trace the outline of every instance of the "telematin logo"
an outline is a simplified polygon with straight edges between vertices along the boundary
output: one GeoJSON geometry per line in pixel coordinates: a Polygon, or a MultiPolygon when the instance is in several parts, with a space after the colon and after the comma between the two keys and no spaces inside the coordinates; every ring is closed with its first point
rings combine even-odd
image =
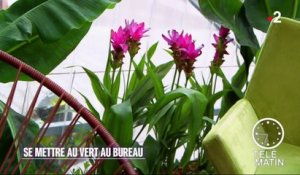
{"type": "Polygon", "coordinates": [[[258,146],[262,149],[261,150],[255,151],[255,162],[257,166],[283,166],[284,164],[284,160],[277,157],[277,151],[274,149],[276,148],[283,142],[284,136],[284,129],[281,123],[277,120],[273,118],[263,118],[256,122],[253,128],[252,133],[253,140],[257,146],[258,146]]]}

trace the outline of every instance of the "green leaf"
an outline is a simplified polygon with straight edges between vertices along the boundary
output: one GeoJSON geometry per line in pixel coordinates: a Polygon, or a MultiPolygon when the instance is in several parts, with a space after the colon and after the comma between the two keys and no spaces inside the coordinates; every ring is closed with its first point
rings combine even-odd
{"type": "Polygon", "coordinates": [[[214,94],[212,94],[209,98],[209,105],[210,103],[213,107],[215,103],[215,102],[221,98],[224,94],[225,93],[229,90],[223,90],[218,92],[214,94]]]}
{"type": "Polygon", "coordinates": [[[147,70],[148,70],[148,74],[150,77],[152,81],[154,88],[156,96],[156,100],[157,99],[164,95],[164,89],[162,81],[162,79],[160,79],[154,71],[153,71],[151,66],[149,66],[147,70]]]}
{"type": "Polygon", "coordinates": [[[244,10],[242,2],[239,0],[225,0],[221,1],[217,0],[199,0],[199,7],[200,11],[205,17],[226,27],[231,29],[234,33],[237,39],[240,43],[242,45],[248,46],[257,49],[259,48],[258,42],[254,33],[251,26],[249,25],[246,17],[245,16],[245,10],[244,10]]]}
{"type": "MultiPolygon", "coordinates": [[[[49,73],[52,70],[68,56],[72,52],[89,29],[91,22],[95,19],[107,8],[112,6],[117,1],[103,0],[63,0],[17,0],[9,9],[0,11],[0,49],[9,53],[17,57],[45,74],[49,73]]],[[[1,63],[0,66],[1,73],[5,72],[1,77],[0,81],[5,82],[12,81],[15,75],[13,71],[5,64],[1,63]]],[[[22,75],[21,80],[29,80],[22,75]]]]}
{"type": "Polygon", "coordinates": [[[201,13],[209,19],[221,24],[222,24],[230,28],[234,28],[235,21],[235,17],[238,13],[242,5],[241,1],[239,0],[228,0],[224,1],[214,0],[199,0],[199,5],[201,13]]]}
{"type": "Polygon", "coordinates": [[[278,10],[281,14],[281,16],[297,19],[299,19],[300,17],[300,5],[298,1],[299,0],[289,0],[285,1],[279,0],[245,0],[244,5],[245,3],[247,17],[251,25],[260,30],[264,32],[267,32],[268,26],[269,28],[270,23],[267,19],[267,17],[271,16],[275,17],[273,13],[278,10]]]}
{"type": "Polygon", "coordinates": [[[111,95],[113,99],[113,104],[117,103],[118,99],[119,92],[121,79],[121,72],[122,72],[120,68],[119,70],[115,80],[113,84],[113,87],[111,87],[112,89],[112,93],[111,95]]]}
{"type": "MultiPolygon", "coordinates": [[[[151,79],[150,75],[147,75],[140,80],[138,84],[129,97],[134,111],[138,110],[139,108],[143,108],[148,105],[150,101],[154,98],[155,92],[154,86],[151,79]]],[[[159,79],[163,79],[171,69],[174,63],[173,61],[170,61],[155,68],[154,72],[157,75],[159,79]]]]}
{"type": "MultiPolygon", "coordinates": [[[[135,168],[139,169],[142,173],[146,175],[147,174],[149,174],[149,168],[147,163],[147,159],[132,159],[130,160],[132,164],[133,164],[135,168]]],[[[133,146],[134,147],[141,147],[136,141],[133,146]]]]}
{"type": "Polygon", "coordinates": [[[150,61],[154,54],[157,48],[159,42],[154,43],[148,50],[147,53],[147,57],[148,63],[150,61]]]}
{"type": "Polygon", "coordinates": [[[207,117],[203,117],[203,121],[204,120],[213,125],[217,123],[212,119],[207,117]]]}
{"type": "Polygon", "coordinates": [[[147,165],[147,163],[145,159],[132,159],[130,160],[131,162],[134,166],[136,168],[142,171],[143,174],[149,174],[149,169],[147,165]]]}
{"type": "MultiPolygon", "coordinates": [[[[219,117],[222,117],[229,109],[232,105],[236,103],[239,99],[243,98],[244,94],[243,95],[242,89],[239,88],[242,83],[243,85],[243,79],[241,84],[238,83],[241,83],[237,81],[238,76],[234,76],[233,79],[234,82],[231,85],[220,68],[219,70],[218,68],[217,75],[222,78],[223,84],[223,92],[224,94],[222,99],[220,113],[219,112],[219,117]],[[236,87],[237,86],[239,87],[236,87]]],[[[236,75],[238,75],[240,70],[244,69],[241,67],[239,71],[238,71],[236,75]]]]}
{"type": "Polygon", "coordinates": [[[175,114],[176,107],[171,103],[170,103],[162,108],[154,117],[158,121],[152,121],[152,123],[149,123],[149,128],[150,127],[154,126],[153,125],[155,122],[155,129],[157,134],[158,140],[163,141],[164,141],[165,138],[168,139],[169,131],[171,128],[171,121],[175,114]]]}
{"type": "MultiPolygon", "coordinates": [[[[182,164],[184,165],[189,162],[190,156],[191,156],[195,146],[195,142],[198,135],[203,125],[203,119],[202,119],[205,109],[206,109],[207,101],[206,97],[201,93],[197,91],[190,89],[180,88],[166,94],[158,100],[150,110],[148,115],[149,117],[148,119],[149,123],[154,123],[151,121],[156,120],[152,117],[165,106],[176,99],[183,97],[187,97],[191,104],[191,109],[190,107],[191,113],[192,115],[188,118],[189,120],[188,131],[189,141],[187,145],[187,148],[183,156],[182,160],[182,164]]],[[[151,129],[150,126],[149,129],[151,129]]]]}
{"type": "Polygon", "coordinates": [[[159,158],[160,150],[160,144],[150,135],[148,135],[143,145],[144,150],[144,154],[149,168],[152,169],[155,165],[155,161],[156,163],[158,156],[159,158]]]}
{"type": "MultiPolygon", "coordinates": [[[[15,50],[9,53],[21,60],[37,69],[43,73],[47,74],[63,60],[67,57],[70,52],[73,51],[82,38],[87,32],[89,29],[91,24],[87,22],[80,30],[78,29],[71,30],[69,33],[62,37],[58,40],[54,42],[48,43],[43,43],[41,39],[38,38],[31,42],[27,44],[22,45],[20,48],[15,50]]],[[[0,82],[8,82],[14,80],[16,75],[16,69],[7,64],[0,60],[0,82]]],[[[30,80],[27,75],[21,74],[20,77],[21,80],[30,80]]]]}
{"type": "Polygon", "coordinates": [[[235,19],[235,27],[230,29],[234,32],[234,33],[238,42],[239,42],[241,46],[243,46],[248,47],[253,49],[253,53],[255,53],[259,48],[259,44],[256,36],[253,30],[253,28],[249,23],[246,16],[246,13],[244,5],[240,8],[240,10],[235,19]]]}
{"type": "Polygon", "coordinates": [[[241,99],[233,90],[228,90],[230,91],[227,91],[224,95],[222,99],[221,106],[219,114],[219,118],[224,116],[223,115],[237,102],[237,101],[241,99]]]}
{"type": "MultiPolygon", "coordinates": [[[[116,140],[119,145],[123,147],[130,147],[132,143],[133,129],[133,121],[132,110],[130,101],[126,101],[120,104],[113,105],[109,111],[108,114],[103,114],[109,116],[104,116],[107,120],[104,122],[105,126],[112,135],[116,140]]],[[[104,174],[113,174],[118,166],[119,168],[119,164],[114,160],[109,160],[104,163],[104,169],[103,167],[104,174]]]]}
{"type": "Polygon", "coordinates": [[[145,56],[143,56],[138,65],[136,64],[134,60],[133,59],[133,64],[135,68],[135,69],[131,77],[128,89],[125,90],[127,90],[127,94],[130,94],[136,87],[140,81],[144,76],[143,69],[144,71],[145,61],[145,56]]]}
{"type": "Polygon", "coordinates": [[[110,39],[109,41],[109,45],[108,54],[106,66],[104,75],[103,79],[103,83],[106,88],[109,89],[111,88],[112,81],[110,75],[112,68],[111,62],[112,60],[111,56],[112,56],[111,52],[111,48],[110,39]]]}
{"type": "Polygon", "coordinates": [[[106,89],[97,76],[97,75],[90,70],[86,68],[82,67],[88,76],[90,80],[94,93],[98,100],[104,107],[106,109],[108,109],[110,107],[112,100],[112,98],[110,92],[106,89]]]}
{"type": "Polygon", "coordinates": [[[131,146],[132,142],[133,128],[133,121],[132,110],[130,101],[126,101],[122,103],[114,105],[111,107],[110,116],[106,117],[108,118],[106,126],[112,135],[121,146],[127,147],[131,146]]]}
{"type": "Polygon", "coordinates": [[[251,63],[252,63],[255,56],[255,51],[249,47],[241,46],[240,50],[242,57],[243,55],[244,62],[240,67],[239,65],[239,69],[233,77],[232,80],[232,86],[233,86],[241,90],[248,81],[249,69],[251,63]]]}
{"type": "Polygon", "coordinates": [[[248,75],[246,69],[245,71],[246,67],[244,63],[243,65],[241,65],[235,75],[233,76],[232,81],[232,86],[233,86],[241,91],[242,91],[243,88],[247,82],[248,75]]]}
{"type": "Polygon", "coordinates": [[[131,77],[128,89],[127,90],[127,94],[129,94],[135,89],[137,85],[144,76],[144,73],[143,73],[146,61],[146,57],[149,63],[156,50],[158,43],[158,41],[151,46],[143,56],[140,61],[138,65],[137,65],[135,61],[133,59],[133,63],[135,70],[131,77]]]}
{"type": "MultiPolygon", "coordinates": [[[[171,109],[173,105],[173,104],[170,103],[164,106],[158,111],[157,112],[153,117],[150,118],[152,118],[149,122],[149,127],[148,132],[152,129],[154,125],[159,124],[163,124],[164,127],[159,129],[163,132],[166,128],[165,128],[169,123],[170,122],[167,116],[170,116],[166,114],[171,110],[171,109]],[[162,121],[163,120],[165,121],[162,121]],[[169,122],[166,122],[167,121],[169,122]]],[[[161,132],[157,131],[159,135],[160,133],[162,134],[161,132]]],[[[173,112],[172,114],[174,114],[173,112]]]]}
{"type": "Polygon", "coordinates": [[[96,116],[99,121],[100,121],[100,115],[96,109],[94,107],[86,96],[81,93],[82,92],[77,91],[84,99],[89,109],[93,114],[94,115],[96,116]]]}
{"type": "Polygon", "coordinates": [[[239,98],[242,98],[244,95],[241,90],[242,89],[239,89],[231,84],[227,79],[223,72],[220,68],[218,68],[216,73],[217,73],[218,76],[222,78],[223,84],[223,90],[227,90],[229,89],[233,91],[239,98]]]}
{"type": "Polygon", "coordinates": [[[177,100],[176,105],[177,103],[176,111],[174,112],[174,116],[171,122],[172,125],[167,137],[170,138],[172,138],[177,135],[181,133],[182,131],[184,134],[190,124],[191,120],[190,119],[193,114],[193,111],[191,110],[193,106],[191,100],[189,100],[185,98],[181,98],[179,102],[177,100]]]}

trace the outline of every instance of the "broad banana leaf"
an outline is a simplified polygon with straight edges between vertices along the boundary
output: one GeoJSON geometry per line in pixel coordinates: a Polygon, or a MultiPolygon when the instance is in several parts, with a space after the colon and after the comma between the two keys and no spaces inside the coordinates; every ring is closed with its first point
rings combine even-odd
{"type": "Polygon", "coordinates": [[[300,18],[300,5],[299,0],[289,0],[285,1],[279,0],[245,0],[244,5],[245,3],[246,11],[246,15],[251,25],[256,28],[264,32],[267,32],[267,30],[271,22],[266,19],[269,17],[274,17],[272,18],[281,17],[279,16],[287,17],[299,20],[300,18]],[[275,11],[281,12],[278,14],[274,14],[275,11]]]}
{"type": "MultiPolygon", "coordinates": [[[[13,55],[42,72],[42,73],[47,74],[66,58],[76,47],[88,31],[93,20],[97,18],[105,9],[114,7],[115,4],[121,0],[18,0],[9,9],[0,11],[0,49],[13,55]]],[[[15,76],[15,72],[7,65],[0,61],[0,82],[8,82],[13,80],[15,76]]],[[[20,76],[22,80],[30,80],[24,76],[20,76]]]]}
{"type": "Polygon", "coordinates": [[[256,37],[253,31],[253,29],[250,25],[246,17],[244,4],[239,0],[189,0],[206,18],[224,26],[231,29],[234,33],[239,43],[243,46],[247,46],[255,50],[259,48],[259,45],[256,37]]]}

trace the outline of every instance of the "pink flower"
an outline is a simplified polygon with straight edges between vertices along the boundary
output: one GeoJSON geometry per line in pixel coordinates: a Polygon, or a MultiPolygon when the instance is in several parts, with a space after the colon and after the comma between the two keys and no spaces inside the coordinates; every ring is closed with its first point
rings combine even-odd
{"type": "Polygon", "coordinates": [[[123,59],[125,56],[125,54],[128,50],[128,43],[127,45],[128,36],[127,32],[121,27],[119,27],[117,31],[111,30],[111,43],[113,47],[113,52],[112,50],[113,58],[113,67],[116,68],[120,67],[123,63],[123,59]]]}
{"type": "Polygon", "coordinates": [[[179,44],[181,48],[187,49],[190,45],[194,43],[194,42],[191,35],[189,34],[185,34],[184,36],[182,35],[183,36],[179,38],[179,44]]]}
{"type": "Polygon", "coordinates": [[[128,36],[127,32],[123,29],[121,28],[123,27],[119,27],[117,31],[116,32],[112,30],[111,31],[111,41],[113,48],[116,52],[121,52],[126,53],[128,50],[127,39],[128,41],[128,36]]]}
{"type": "Polygon", "coordinates": [[[149,32],[149,29],[145,29],[145,27],[144,23],[136,23],[133,19],[130,24],[128,20],[125,20],[125,30],[128,36],[127,42],[128,46],[128,48],[131,59],[137,54],[140,48],[139,47],[141,38],[146,36],[144,35],[148,30],[149,32]]]}
{"type": "Polygon", "coordinates": [[[144,23],[136,23],[133,19],[130,24],[126,19],[125,22],[125,28],[119,27],[117,31],[111,30],[111,42],[113,49],[112,53],[113,55],[113,64],[114,68],[120,67],[123,63],[123,58],[124,58],[127,51],[129,52],[131,59],[138,53],[141,38],[145,36],[144,34],[150,29],[145,29],[145,27],[144,23]]]}
{"type": "Polygon", "coordinates": [[[168,33],[169,39],[167,36],[163,35],[162,36],[165,41],[167,41],[168,45],[171,45],[169,46],[176,48],[174,47],[179,47],[180,43],[179,43],[180,41],[178,40],[182,37],[183,33],[183,31],[180,35],[176,30],[171,30],[173,31],[168,31],[168,33]]]}
{"type": "Polygon", "coordinates": [[[170,31],[168,33],[169,38],[168,36],[162,35],[162,36],[166,41],[170,47],[170,49],[171,49],[176,66],[179,71],[184,70],[188,78],[190,77],[194,68],[193,65],[196,60],[196,58],[202,54],[201,48],[202,50],[203,46],[196,48],[195,43],[196,42],[192,39],[192,35],[188,34],[184,34],[183,30],[180,34],[175,30],[170,31]]]}
{"type": "Polygon", "coordinates": [[[202,54],[202,49],[204,46],[203,44],[201,47],[197,48],[195,48],[195,44],[194,42],[188,45],[186,51],[185,50],[186,54],[186,55],[185,59],[196,60],[196,58],[202,54]]]}
{"type": "Polygon", "coordinates": [[[224,55],[228,54],[228,52],[226,50],[228,43],[229,43],[234,40],[233,39],[229,39],[227,38],[229,34],[229,29],[222,26],[221,27],[219,30],[219,35],[218,37],[215,33],[213,36],[216,43],[211,44],[215,47],[216,51],[212,63],[214,66],[218,66],[218,67],[222,65],[224,61],[224,55]]]}
{"type": "Polygon", "coordinates": [[[145,27],[144,22],[140,23],[136,23],[133,19],[130,23],[128,22],[130,21],[126,20],[125,21],[126,26],[125,29],[129,36],[129,38],[135,41],[141,41],[139,40],[146,35],[144,35],[148,30],[149,32],[149,29],[145,29],[145,27]]]}
{"type": "Polygon", "coordinates": [[[222,26],[221,27],[219,31],[219,36],[225,38],[228,36],[230,30],[229,29],[222,26]]]}
{"type": "Polygon", "coordinates": [[[180,34],[175,30],[170,31],[168,33],[169,37],[162,35],[162,36],[166,42],[167,41],[168,44],[173,52],[173,57],[174,55],[174,53],[179,53],[176,58],[181,60],[190,59],[194,60],[195,59],[202,53],[201,50],[203,46],[203,44],[201,47],[197,48],[195,48],[195,42],[190,34],[184,34],[182,31],[180,34]]]}

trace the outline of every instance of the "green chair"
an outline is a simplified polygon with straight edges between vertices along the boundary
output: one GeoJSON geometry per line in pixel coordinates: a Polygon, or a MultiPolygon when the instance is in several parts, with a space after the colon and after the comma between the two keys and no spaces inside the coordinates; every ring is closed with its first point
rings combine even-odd
{"type": "Polygon", "coordinates": [[[259,57],[255,70],[248,88],[245,97],[236,103],[222,118],[212,129],[204,139],[203,144],[209,159],[215,167],[218,173],[225,174],[300,174],[300,22],[285,18],[281,18],[281,23],[272,23],[261,51],[259,57]],[[283,142],[273,150],[277,151],[277,157],[285,161],[283,166],[258,166],[256,160],[257,158],[256,151],[263,149],[254,142],[252,134],[255,123],[259,120],[266,117],[270,117],[275,119],[281,123],[284,129],[285,135],[283,142]]]}

